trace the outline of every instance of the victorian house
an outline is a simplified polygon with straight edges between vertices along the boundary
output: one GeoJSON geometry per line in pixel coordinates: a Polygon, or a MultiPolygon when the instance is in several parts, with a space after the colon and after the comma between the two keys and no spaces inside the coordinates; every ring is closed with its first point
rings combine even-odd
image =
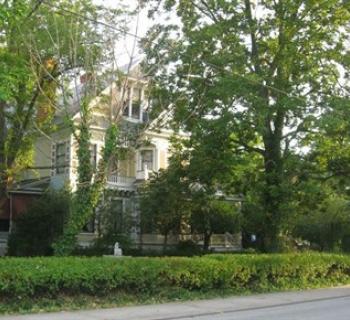
{"type": "MultiPolygon", "coordinates": [[[[106,190],[110,190],[109,200],[116,219],[121,219],[125,213],[129,214],[134,222],[130,231],[131,237],[136,244],[142,242],[147,248],[147,243],[151,246],[163,243],[160,235],[141,235],[138,225],[139,219],[138,188],[140,184],[149,178],[151,173],[167,167],[170,149],[170,137],[175,133],[164,125],[169,115],[164,112],[155,119],[151,120],[149,116],[150,105],[147,93],[147,79],[142,75],[139,65],[135,63],[127,74],[122,75],[120,79],[108,83],[98,96],[89,103],[92,111],[90,128],[91,134],[91,141],[90,145],[92,166],[96,166],[101,156],[101,151],[104,145],[105,132],[109,125],[111,119],[117,119],[123,141],[123,147],[128,150],[125,157],[109,168],[107,179],[106,190]]],[[[42,136],[35,142],[34,165],[35,169],[24,173],[22,182],[10,192],[11,201],[9,218],[11,227],[11,223],[33,198],[40,195],[47,188],[59,189],[68,184],[73,191],[76,187],[78,162],[77,155],[77,141],[70,127],[66,125],[64,120],[67,115],[75,122],[79,123],[81,97],[84,87],[89,79],[88,75],[82,75],[74,88],[69,108],[57,113],[55,122],[58,129],[50,136],[42,136]]],[[[95,216],[78,237],[81,245],[88,245],[95,236],[98,220],[95,216]]],[[[233,240],[235,246],[240,247],[240,237],[233,240]]],[[[180,134],[186,137],[186,132],[180,134]]]]}

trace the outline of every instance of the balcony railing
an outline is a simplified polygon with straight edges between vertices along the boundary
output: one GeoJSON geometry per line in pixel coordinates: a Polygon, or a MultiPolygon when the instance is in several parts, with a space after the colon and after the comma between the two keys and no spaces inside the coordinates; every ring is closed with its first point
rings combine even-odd
{"type": "Polygon", "coordinates": [[[135,181],[136,179],[135,177],[131,177],[118,175],[109,175],[107,179],[107,183],[111,185],[113,185],[121,187],[131,187],[135,181]]]}

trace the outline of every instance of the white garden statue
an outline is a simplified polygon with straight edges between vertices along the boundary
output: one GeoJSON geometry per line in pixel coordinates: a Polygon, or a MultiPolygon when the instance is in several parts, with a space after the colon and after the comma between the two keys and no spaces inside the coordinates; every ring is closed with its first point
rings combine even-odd
{"type": "Polygon", "coordinates": [[[122,251],[120,247],[119,249],[119,244],[117,241],[114,246],[114,256],[122,256],[122,251]]]}

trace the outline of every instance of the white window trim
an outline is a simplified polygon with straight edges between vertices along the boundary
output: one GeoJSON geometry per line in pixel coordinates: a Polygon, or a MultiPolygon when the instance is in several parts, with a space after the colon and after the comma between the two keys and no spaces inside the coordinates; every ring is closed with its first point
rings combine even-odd
{"type": "Polygon", "coordinates": [[[157,158],[158,153],[156,147],[151,147],[147,148],[148,147],[138,150],[137,155],[136,168],[136,172],[141,172],[145,170],[142,167],[142,163],[141,152],[144,151],[152,151],[152,168],[147,168],[148,170],[153,171],[157,171],[158,161],[158,156],[157,158]]]}
{"type": "Polygon", "coordinates": [[[128,112],[128,118],[132,118],[132,108],[133,98],[134,86],[130,86],[130,95],[129,99],[128,112]]]}
{"type": "Polygon", "coordinates": [[[132,105],[134,100],[133,99],[134,90],[135,86],[133,85],[132,85],[128,88],[130,88],[130,95],[128,103],[128,115],[123,115],[124,118],[131,122],[138,123],[142,122],[143,112],[145,108],[145,104],[144,97],[145,96],[143,87],[139,88],[141,89],[140,106],[139,115],[138,119],[134,118],[132,115],[132,105]]]}

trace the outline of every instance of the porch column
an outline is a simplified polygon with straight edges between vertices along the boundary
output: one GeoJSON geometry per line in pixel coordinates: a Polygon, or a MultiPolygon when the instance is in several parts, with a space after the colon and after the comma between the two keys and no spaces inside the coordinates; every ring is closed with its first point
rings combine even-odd
{"type": "Polygon", "coordinates": [[[132,84],[130,87],[130,91],[129,104],[128,117],[131,118],[132,116],[132,109],[133,97],[133,93],[134,87],[132,84]]]}
{"type": "Polygon", "coordinates": [[[141,88],[140,91],[141,89],[140,105],[140,110],[139,110],[140,112],[139,117],[140,121],[143,121],[143,116],[144,100],[144,90],[142,86],[141,88]]]}

